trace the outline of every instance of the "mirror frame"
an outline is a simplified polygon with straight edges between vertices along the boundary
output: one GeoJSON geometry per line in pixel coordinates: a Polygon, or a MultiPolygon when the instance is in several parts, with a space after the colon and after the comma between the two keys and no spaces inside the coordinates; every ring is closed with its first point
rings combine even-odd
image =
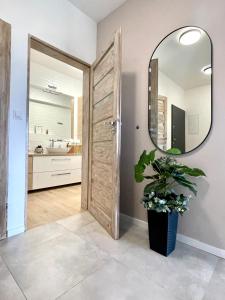
{"type": "Polygon", "coordinates": [[[212,70],[211,77],[211,113],[210,126],[207,134],[200,144],[196,147],[184,153],[178,154],[169,154],[175,156],[180,156],[191,153],[203,145],[211,132],[212,128],[213,120],[213,75],[214,71],[213,54],[213,45],[212,40],[207,31],[202,28],[198,26],[190,25],[186,25],[188,26],[183,26],[176,29],[172,31],[168,34],[161,40],[160,41],[155,48],[150,58],[149,64],[148,67],[148,131],[150,139],[153,144],[157,149],[163,153],[167,152],[159,148],[153,140],[151,134],[151,78],[150,65],[153,57],[156,51],[162,42],[168,37],[172,34],[179,30],[190,27],[194,27],[201,30],[205,32],[209,39],[211,47],[211,66],[212,70]]]}

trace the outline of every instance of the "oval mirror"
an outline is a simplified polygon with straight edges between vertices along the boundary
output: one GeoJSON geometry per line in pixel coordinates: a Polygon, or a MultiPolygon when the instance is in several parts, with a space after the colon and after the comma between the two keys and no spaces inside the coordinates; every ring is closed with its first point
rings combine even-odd
{"type": "Polygon", "coordinates": [[[197,27],[184,27],[173,32],[163,39],[154,52],[150,60],[149,73],[149,133],[152,140],[156,147],[163,151],[166,151],[172,148],[178,148],[182,154],[193,150],[203,143],[209,133],[211,127],[212,105],[212,48],[211,41],[207,33],[203,30],[197,27]]]}

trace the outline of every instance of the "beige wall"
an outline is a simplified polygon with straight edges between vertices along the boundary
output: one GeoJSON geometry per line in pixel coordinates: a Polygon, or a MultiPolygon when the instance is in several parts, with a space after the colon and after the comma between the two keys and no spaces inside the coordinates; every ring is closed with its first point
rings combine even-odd
{"type": "Polygon", "coordinates": [[[225,10],[225,0],[220,0],[128,0],[125,4],[104,20],[98,26],[98,53],[106,47],[114,31],[121,26],[123,34],[122,120],[122,147],[121,188],[122,192],[121,207],[122,212],[140,219],[146,219],[146,213],[139,202],[142,192],[143,186],[134,182],[133,175],[133,167],[143,149],[153,149],[148,133],[147,106],[148,96],[147,88],[148,78],[148,68],[149,60],[154,49],[163,37],[177,28],[188,25],[199,26],[208,32],[213,42],[214,54],[213,126],[211,133],[205,143],[195,151],[181,158],[183,162],[204,169],[207,175],[206,180],[200,180],[198,199],[192,202],[191,209],[180,221],[180,232],[190,237],[220,248],[225,249],[225,154],[225,137],[224,133],[225,125],[225,38],[224,30],[225,10]],[[140,130],[134,129],[138,123],[140,130]]]}

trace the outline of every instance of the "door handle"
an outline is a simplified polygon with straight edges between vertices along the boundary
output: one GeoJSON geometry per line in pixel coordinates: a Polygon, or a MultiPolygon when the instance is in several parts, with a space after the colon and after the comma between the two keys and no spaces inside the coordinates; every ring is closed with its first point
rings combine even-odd
{"type": "Polygon", "coordinates": [[[117,123],[121,122],[117,119],[117,120],[110,121],[106,121],[105,120],[104,125],[111,128],[113,133],[116,133],[117,125],[117,123]]]}

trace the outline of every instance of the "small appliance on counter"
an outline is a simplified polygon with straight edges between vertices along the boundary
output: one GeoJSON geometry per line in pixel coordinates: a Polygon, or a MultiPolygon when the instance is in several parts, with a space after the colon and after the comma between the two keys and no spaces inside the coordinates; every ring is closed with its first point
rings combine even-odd
{"type": "Polygon", "coordinates": [[[42,146],[40,145],[39,145],[35,148],[34,152],[38,154],[43,154],[44,150],[42,146]]]}

